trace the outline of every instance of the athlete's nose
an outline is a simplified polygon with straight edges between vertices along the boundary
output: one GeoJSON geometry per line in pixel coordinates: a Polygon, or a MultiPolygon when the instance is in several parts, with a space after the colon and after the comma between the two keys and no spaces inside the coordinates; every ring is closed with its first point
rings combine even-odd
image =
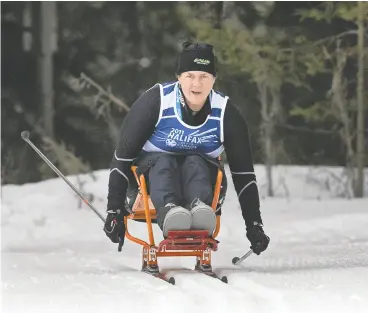
{"type": "Polygon", "coordinates": [[[202,85],[201,81],[199,77],[194,77],[192,83],[192,87],[201,87],[202,85]]]}

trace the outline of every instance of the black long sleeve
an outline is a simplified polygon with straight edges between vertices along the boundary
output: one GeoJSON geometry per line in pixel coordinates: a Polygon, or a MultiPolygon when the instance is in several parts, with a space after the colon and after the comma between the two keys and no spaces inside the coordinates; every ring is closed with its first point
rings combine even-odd
{"type": "Polygon", "coordinates": [[[260,211],[259,195],[253,163],[248,128],[246,122],[237,109],[229,100],[226,107],[224,115],[224,146],[235,189],[237,193],[243,216],[246,226],[250,225],[254,222],[262,223],[260,211]]]}
{"type": "Polygon", "coordinates": [[[124,205],[126,193],[129,182],[134,178],[132,174],[131,167],[133,161],[139,154],[146,141],[149,139],[153,132],[159,116],[160,108],[160,90],[158,85],[148,90],[140,96],[132,106],[124,120],[111,164],[110,171],[108,193],[108,202],[107,209],[121,209],[124,205]]]}

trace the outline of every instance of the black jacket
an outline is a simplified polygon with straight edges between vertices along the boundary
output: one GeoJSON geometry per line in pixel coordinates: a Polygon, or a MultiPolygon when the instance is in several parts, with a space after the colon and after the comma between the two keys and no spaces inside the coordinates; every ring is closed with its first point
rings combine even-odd
{"type": "MultiPolygon", "coordinates": [[[[109,180],[108,201],[108,209],[121,209],[124,205],[128,181],[134,178],[131,171],[131,166],[133,161],[140,153],[144,144],[150,137],[154,131],[159,116],[160,108],[160,91],[159,86],[155,86],[141,95],[133,105],[124,120],[116,148],[115,155],[112,160],[109,180]]],[[[259,195],[254,170],[247,124],[237,109],[229,99],[225,109],[223,126],[224,128],[224,146],[227,159],[230,168],[235,189],[238,195],[243,217],[247,226],[255,222],[262,223],[259,207],[259,195]]],[[[193,126],[197,126],[203,123],[211,111],[211,107],[208,100],[201,110],[195,116],[187,105],[182,108],[182,117],[185,123],[193,126]]]]}

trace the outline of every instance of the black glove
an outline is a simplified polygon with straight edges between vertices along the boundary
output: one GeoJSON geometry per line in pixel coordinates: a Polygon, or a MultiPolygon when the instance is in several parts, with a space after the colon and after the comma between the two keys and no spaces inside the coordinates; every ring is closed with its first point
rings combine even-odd
{"type": "Polygon", "coordinates": [[[113,243],[120,243],[119,247],[120,247],[124,244],[125,232],[124,216],[121,211],[122,210],[108,210],[107,212],[108,214],[106,218],[106,221],[103,230],[113,243]]]}
{"type": "Polygon", "coordinates": [[[254,224],[247,227],[247,233],[246,235],[251,244],[251,248],[255,254],[256,253],[258,255],[262,252],[266,250],[270,241],[270,238],[264,233],[262,224],[255,222],[254,224]]]}

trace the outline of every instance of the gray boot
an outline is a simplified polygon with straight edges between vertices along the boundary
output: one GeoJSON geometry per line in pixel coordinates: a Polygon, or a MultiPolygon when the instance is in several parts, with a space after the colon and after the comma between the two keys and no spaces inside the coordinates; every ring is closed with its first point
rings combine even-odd
{"type": "Polygon", "coordinates": [[[190,211],[180,206],[176,206],[173,204],[167,204],[164,208],[172,206],[166,214],[163,224],[163,234],[165,238],[167,237],[168,233],[168,231],[173,230],[190,230],[191,226],[192,215],[191,215],[190,211]]]}
{"type": "Polygon", "coordinates": [[[194,230],[208,230],[209,234],[209,236],[212,236],[216,226],[216,217],[215,213],[211,207],[200,200],[196,199],[192,202],[191,206],[191,210],[192,220],[191,229],[194,230]]]}

